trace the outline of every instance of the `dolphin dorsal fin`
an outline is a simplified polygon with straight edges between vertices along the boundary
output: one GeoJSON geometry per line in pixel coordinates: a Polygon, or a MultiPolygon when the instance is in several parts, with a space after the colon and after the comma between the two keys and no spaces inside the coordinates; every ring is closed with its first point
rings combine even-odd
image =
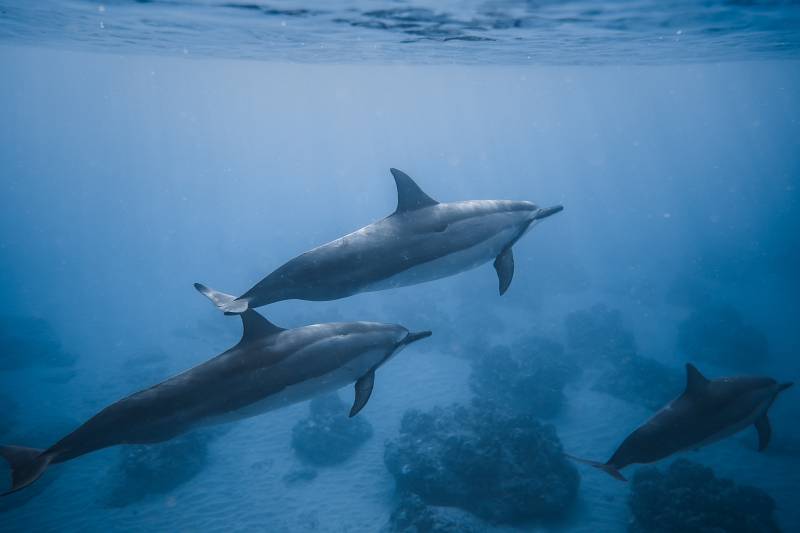
{"type": "Polygon", "coordinates": [[[702,393],[708,385],[709,381],[706,377],[702,375],[696,367],[690,363],[686,363],[686,376],[687,380],[686,387],[686,392],[691,394],[702,393]]]}
{"type": "Polygon", "coordinates": [[[420,188],[406,173],[394,168],[389,169],[395,180],[397,189],[398,199],[396,213],[400,213],[438,204],[438,202],[430,197],[424,192],[420,188]]]}
{"type": "Polygon", "coordinates": [[[273,324],[259,313],[251,309],[248,309],[240,314],[243,325],[243,332],[240,344],[249,342],[263,338],[285,330],[273,324]]]}

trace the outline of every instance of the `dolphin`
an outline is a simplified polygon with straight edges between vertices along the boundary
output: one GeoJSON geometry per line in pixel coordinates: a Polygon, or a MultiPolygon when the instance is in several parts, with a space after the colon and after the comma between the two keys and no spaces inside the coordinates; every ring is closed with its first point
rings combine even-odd
{"type": "Polygon", "coordinates": [[[237,314],[249,309],[288,299],[319,301],[340,299],[357,293],[411,285],[447,277],[476,267],[492,260],[499,279],[499,293],[504,294],[510,285],[514,271],[513,245],[538,222],[562,210],[560,205],[544,208],[527,201],[481,200],[441,203],[431,198],[407,175],[399,170],[391,168],[398,194],[397,208],[391,215],[356,231],[299,255],[281,266],[239,297],[230,299],[197,282],[195,288],[210,298],[225,314],[237,314]]]}
{"type": "Polygon", "coordinates": [[[354,417],[366,404],[372,392],[376,370],[406,346],[431,335],[429,331],[412,333],[400,325],[365,322],[328,323],[288,329],[278,327],[252,309],[242,314],[243,334],[238,344],[210,360],[158,384],[131,395],[108,406],[71,433],[45,450],[16,446],[0,446],[0,454],[12,468],[12,485],[5,495],[18,491],[38,479],[49,465],[64,462],[103,448],[124,444],[146,444],[166,441],[193,429],[251,417],[334,390],[355,382],[355,400],[349,414],[354,417]]]}
{"type": "Polygon", "coordinates": [[[566,455],[572,459],[595,467],[622,481],[627,481],[619,470],[629,465],[652,463],[684,450],[697,449],[735,434],[751,425],[755,425],[759,440],[758,450],[763,451],[768,446],[771,436],[771,427],[767,412],[779,393],[791,387],[793,383],[779,383],[769,377],[727,377],[711,380],[704,377],[693,364],[686,364],[687,383],[685,391],[669,403],[625,439],[608,461],[603,463],[566,455]]]}

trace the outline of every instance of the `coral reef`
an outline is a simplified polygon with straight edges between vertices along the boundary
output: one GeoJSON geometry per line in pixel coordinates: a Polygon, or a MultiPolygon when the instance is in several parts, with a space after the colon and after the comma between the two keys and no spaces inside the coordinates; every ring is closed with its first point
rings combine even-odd
{"type": "Polygon", "coordinates": [[[637,349],[633,334],[624,327],[621,313],[617,310],[608,308],[604,305],[598,304],[588,309],[571,312],[565,318],[565,323],[568,349],[576,354],[580,359],[590,363],[602,361],[614,360],[637,354],[637,349]]]}
{"type": "Polygon", "coordinates": [[[208,465],[208,446],[210,441],[220,434],[220,430],[205,430],[188,433],[163,443],[152,445],[136,445],[119,447],[119,462],[109,471],[107,482],[108,490],[102,502],[106,507],[122,507],[135,503],[152,495],[166,494],[197,476],[208,465]]]}
{"type": "Polygon", "coordinates": [[[312,399],[309,405],[309,416],[297,422],[292,430],[292,447],[303,462],[316,466],[334,465],[346,461],[356,452],[358,448],[372,436],[372,427],[363,414],[353,418],[348,418],[349,407],[339,397],[337,393],[312,399]]]}
{"type": "Polygon", "coordinates": [[[577,365],[565,356],[563,347],[556,342],[542,337],[529,337],[512,345],[511,349],[504,346],[496,347],[478,359],[473,364],[469,383],[478,403],[487,402],[519,414],[528,414],[545,418],[554,416],[561,408],[565,399],[563,391],[565,384],[579,372],[577,365]]]}
{"type": "Polygon", "coordinates": [[[710,468],[682,459],[674,461],[664,472],[655,467],[639,468],[633,478],[629,503],[633,518],[630,527],[631,533],[668,533],[680,531],[686,533],[770,533],[779,531],[773,517],[775,506],[773,499],[763,491],[753,487],[736,485],[733,481],[716,477],[710,468]]]}
{"type": "Polygon", "coordinates": [[[695,360],[708,362],[731,368],[744,369],[756,367],[768,358],[769,351],[768,342],[765,334],[745,322],[738,311],[729,305],[717,305],[696,309],[678,328],[677,349],[684,356],[695,360]]]}
{"type": "Polygon", "coordinates": [[[575,467],[564,459],[560,442],[553,427],[528,416],[520,415],[513,416],[498,410],[453,405],[447,408],[438,407],[428,412],[408,410],[402,420],[399,437],[386,443],[384,458],[386,466],[395,478],[399,492],[417,494],[427,505],[459,507],[493,523],[518,523],[538,519],[549,519],[563,516],[575,500],[579,483],[579,476],[575,467]]]}
{"type": "Polygon", "coordinates": [[[58,337],[48,322],[41,319],[19,316],[2,316],[0,322],[0,370],[10,370],[35,366],[64,367],[73,365],[76,359],[75,355],[64,352],[58,337]]]}
{"type": "Polygon", "coordinates": [[[685,383],[684,374],[678,369],[667,366],[653,359],[634,354],[617,360],[613,365],[601,373],[593,388],[622,400],[635,402],[651,410],[657,410],[679,395],[683,390],[685,383]]]}
{"type": "Polygon", "coordinates": [[[455,508],[447,507],[438,507],[426,505],[419,496],[412,494],[406,494],[401,497],[398,505],[391,514],[388,524],[384,529],[384,533],[480,533],[487,530],[486,524],[469,513],[455,508]]]}
{"type": "Polygon", "coordinates": [[[596,305],[588,309],[572,312],[565,318],[568,346],[583,366],[600,368],[599,374],[592,387],[597,390],[622,400],[639,404],[653,410],[660,408],[683,391],[683,373],[679,369],[667,366],[657,360],[639,355],[634,335],[624,327],[622,316],[618,310],[610,309],[603,305],[596,305]]]}

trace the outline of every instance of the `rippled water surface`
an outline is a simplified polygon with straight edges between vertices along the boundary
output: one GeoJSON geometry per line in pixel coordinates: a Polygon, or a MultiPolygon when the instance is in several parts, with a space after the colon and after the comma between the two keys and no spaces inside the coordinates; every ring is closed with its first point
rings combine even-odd
{"type": "Polygon", "coordinates": [[[800,49],[800,6],[797,2],[767,1],[620,0],[607,2],[577,1],[480,1],[476,0],[297,2],[276,0],[272,2],[209,0],[106,1],[48,0],[25,2],[2,0],[0,4],[0,41],[52,45],[110,51],[130,51],[310,62],[350,62],[559,64],[664,63],[797,57],[800,49]]]}
{"type": "MultiPolygon", "coordinates": [[[[346,417],[355,393],[351,384],[318,404],[302,403],[155,445],[115,446],[51,466],[32,486],[0,500],[0,533],[142,531],[322,533],[437,533],[470,530],[491,533],[670,533],[656,527],[631,530],[632,520],[715,525],[734,511],[749,517],[735,533],[800,532],[800,386],[782,392],[771,408],[772,443],[760,454],[754,428],[656,464],[665,472],[677,457],[697,463],[673,488],[652,484],[649,492],[563,458],[563,452],[605,461],[627,435],[685,387],[685,363],[692,362],[709,377],[757,374],[800,383],[800,2],[654,0],[606,1],[405,0],[322,2],[207,0],[0,0],[0,394],[0,444],[48,447],[108,405],[218,355],[241,339],[241,320],[221,314],[191,287],[197,281],[237,295],[298,254],[388,216],[398,204],[390,167],[401,168],[438,202],[505,198],[565,207],[513,244],[514,281],[501,297],[493,263],[437,281],[324,302],[283,301],[258,309],[282,328],[348,320],[381,321],[434,332],[378,368],[370,401],[354,420],[346,417]],[[711,493],[701,475],[706,467],[732,485],[756,488],[711,493]],[[449,528],[406,527],[404,520],[430,517],[452,520],[449,528]]],[[[0,460],[0,493],[7,488],[10,469],[0,460]]],[[[633,465],[622,472],[633,480],[641,468],[633,465]]]]}

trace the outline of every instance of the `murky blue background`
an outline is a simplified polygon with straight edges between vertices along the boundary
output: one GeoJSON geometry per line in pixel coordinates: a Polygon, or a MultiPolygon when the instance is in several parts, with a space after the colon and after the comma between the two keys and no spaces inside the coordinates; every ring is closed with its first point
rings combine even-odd
{"type": "MultiPolygon", "coordinates": [[[[107,495],[126,482],[118,467],[120,449],[108,449],[52,468],[37,484],[0,507],[0,530],[377,531],[385,525],[395,502],[394,481],[383,463],[384,442],[395,438],[404,411],[469,401],[470,356],[536,333],[566,344],[564,317],[601,303],[620,312],[641,353],[676,371],[691,359],[709,376],[756,373],[797,381],[800,244],[800,69],[796,5],[668,2],[657,10],[650,2],[517,4],[510,2],[409,6],[386,1],[335,7],[164,2],[45,2],[0,2],[0,294],[4,303],[0,360],[1,442],[45,446],[110,402],[219,353],[238,339],[239,320],[219,315],[191,286],[196,280],[237,295],[292,256],[391,213],[396,194],[388,167],[401,168],[437,200],[504,198],[565,205],[565,211],[538,226],[515,246],[516,272],[510,291],[500,298],[491,265],[435,283],[325,303],[283,302],[260,310],[283,327],[335,320],[380,320],[435,332],[428,345],[416,344],[381,370],[365,416],[375,433],[347,463],[319,470],[310,481],[288,482],[300,463],[290,446],[292,426],[309,411],[305,403],[236,424],[208,441],[194,475],[173,489],[109,507],[107,495]],[[700,359],[679,349],[680,324],[711,302],[730,308],[768,340],[768,351],[755,366],[700,359]]],[[[726,477],[764,490],[775,499],[777,523],[786,531],[799,530],[800,450],[798,392],[792,388],[772,407],[773,444],[758,455],[752,429],[687,457],[726,477]]],[[[563,409],[552,420],[566,451],[606,460],[621,439],[653,411],[635,398],[621,399],[595,390],[588,374],[567,385],[563,409]]],[[[499,530],[625,531],[630,487],[581,466],[581,487],[574,509],[561,523],[498,526],[499,530]]]]}

